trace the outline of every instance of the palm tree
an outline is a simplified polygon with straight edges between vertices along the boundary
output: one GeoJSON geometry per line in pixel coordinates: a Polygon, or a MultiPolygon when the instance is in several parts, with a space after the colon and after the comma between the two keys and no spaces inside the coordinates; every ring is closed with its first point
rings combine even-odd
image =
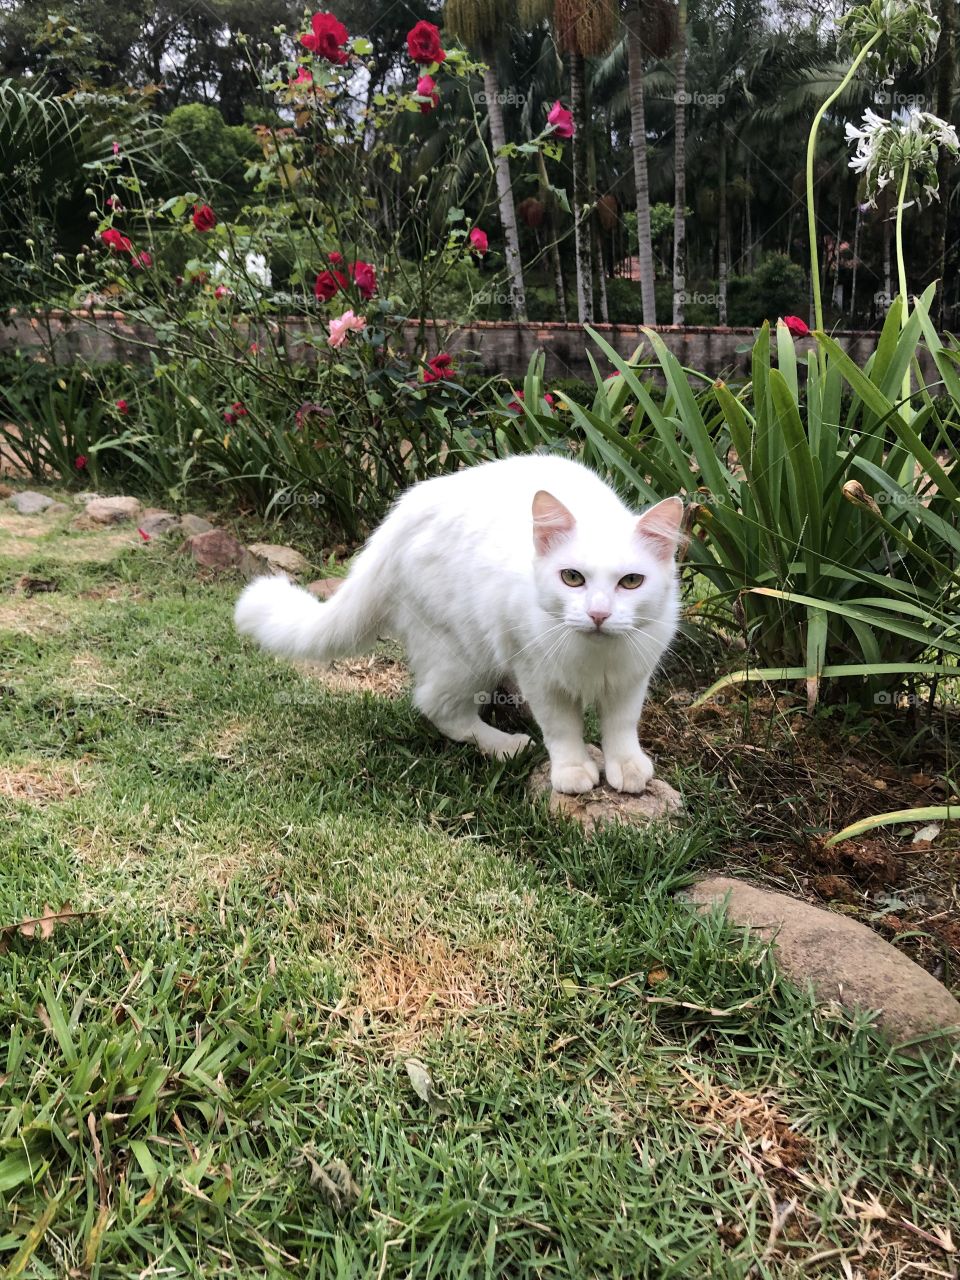
{"type": "Polygon", "coordinates": [[[507,142],[503,118],[503,97],[494,65],[495,53],[512,13],[513,5],[507,0],[447,0],[444,12],[444,25],[467,46],[485,60],[484,87],[494,161],[501,223],[504,235],[506,264],[509,280],[511,310],[515,321],[526,321],[526,304],[515,206],[508,158],[502,152],[507,142]]]}
{"type": "Polygon", "coordinates": [[[585,60],[603,53],[613,41],[617,25],[617,0],[555,0],[554,19],[558,45],[568,57],[571,103],[575,127],[573,143],[575,242],[577,277],[578,317],[582,324],[593,320],[593,276],[592,229],[589,219],[589,205],[596,194],[589,189],[588,164],[590,123],[587,110],[585,60]]]}
{"type": "Polygon", "coordinates": [[[629,94],[633,163],[635,180],[638,235],[638,249],[643,317],[644,325],[656,325],[655,273],[650,224],[650,197],[644,93],[644,64],[648,56],[662,56],[671,41],[672,13],[665,0],[627,0],[624,22],[627,33],[629,94]]]}
{"type": "Polygon", "coordinates": [[[674,126],[675,130],[674,189],[673,318],[673,325],[684,325],[686,257],[686,228],[685,215],[686,193],[686,114],[687,0],[679,0],[677,22],[674,126]]]}

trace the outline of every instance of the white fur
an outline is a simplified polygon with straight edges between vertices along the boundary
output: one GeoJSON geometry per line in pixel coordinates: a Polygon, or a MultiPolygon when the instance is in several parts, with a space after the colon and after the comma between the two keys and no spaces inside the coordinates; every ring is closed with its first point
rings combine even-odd
{"type": "Polygon", "coordinates": [[[683,507],[679,499],[668,499],[638,519],[600,478],[580,464],[559,457],[534,455],[489,463],[419,484],[405,494],[365,547],[341,590],[323,605],[284,578],[258,578],[245,589],[236,606],[236,627],[273,653],[326,660],[363,651],[383,632],[402,640],[415,678],[415,704],[445,735],[501,757],[522,750],[530,741],[525,735],[504,733],[480,720],[479,711],[503,677],[512,676],[539,724],[550,756],[553,787],[567,793],[588,790],[600,780],[583,742],[583,707],[595,703],[600,710],[605,774],[613,788],[642,792],[653,775],[653,764],[639,746],[637,726],[650,677],[675,633],[680,606],[674,555],[683,507]],[[567,587],[559,575],[566,568],[582,573],[586,585],[567,587]],[[630,572],[646,575],[643,584],[633,591],[617,585],[630,572]],[[541,516],[538,550],[534,540],[534,501],[538,491],[541,516]],[[589,614],[608,615],[599,627],[589,614]]]}

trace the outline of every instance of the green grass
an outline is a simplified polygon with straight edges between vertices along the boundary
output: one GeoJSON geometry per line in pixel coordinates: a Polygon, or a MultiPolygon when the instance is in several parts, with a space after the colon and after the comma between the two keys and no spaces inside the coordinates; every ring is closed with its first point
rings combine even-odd
{"type": "Polygon", "coordinates": [[[716,787],[703,805],[695,773],[684,774],[690,817],[675,830],[606,830],[590,839],[532,806],[523,789],[529,760],[496,765],[435,735],[405,700],[337,692],[238,643],[230,627],[235,581],[199,582],[192,566],[165,546],[115,548],[105,561],[64,559],[58,530],[1,559],[0,925],[69,903],[92,914],[41,939],[11,936],[0,963],[0,1265],[10,1276],[601,1277],[842,1275],[841,1258],[892,1276],[905,1259],[949,1266],[948,1254],[894,1222],[899,1213],[927,1233],[946,1226],[960,1160],[955,1081],[944,1062],[895,1054],[866,1024],[820,1010],[778,978],[768,952],[686,907],[675,892],[709,861],[717,830],[736,816],[716,787]],[[440,1099],[433,1106],[416,1093],[406,1063],[425,1063],[440,1099]],[[57,579],[59,590],[27,599],[15,584],[22,574],[57,579]],[[778,1234],[770,1222],[792,1199],[797,1204],[778,1234]],[[862,1211],[875,1197],[888,1209],[886,1222],[862,1211]]]}

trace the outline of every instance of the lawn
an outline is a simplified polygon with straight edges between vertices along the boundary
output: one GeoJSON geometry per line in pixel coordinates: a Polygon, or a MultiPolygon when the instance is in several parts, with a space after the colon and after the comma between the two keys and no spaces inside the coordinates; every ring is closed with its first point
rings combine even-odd
{"type": "Polygon", "coordinates": [[[535,1277],[955,1275],[960,1144],[956,1074],[946,1060],[893,1052],[863,1019],[821,1008],[780,979],[769,951],[686,907],[676,891],[707,866],[738,822],[736,794],[695,767],[661,756],[660,773],[684,791],[688,815],[675,828],[604,829],[589,838],[531,803],[523,784],[531,759],[498,764],[440,738],[410,707],[384,658],[379,683],[346,676],[337,685],[264,657],[234,637],[230,616],[239,581],[206,577],[159,538],[144,547],[134,531],[64,533],[69,516],[26,518],[6,513],[0,529],[0,807],[2,815],[0,1046],[0,1256],[9,1276],[535,1277]],[[8,926],[67,906],[80,915],[26,936],[8,926]]]}

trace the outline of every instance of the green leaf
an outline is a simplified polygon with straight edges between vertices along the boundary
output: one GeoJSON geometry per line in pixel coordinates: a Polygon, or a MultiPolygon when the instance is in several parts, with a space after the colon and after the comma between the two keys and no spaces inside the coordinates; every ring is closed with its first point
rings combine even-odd
{"type": "Polygon", "coordinates": [[[957,821],[960,817],[960,801],[952,805],[928,806],[892,811],[864,818],[846,827],[825,841],[825,845],[829,847],[842,841],[857,837],[880,826],[922,822],[933,820],[944,821],[957,821]]]}

